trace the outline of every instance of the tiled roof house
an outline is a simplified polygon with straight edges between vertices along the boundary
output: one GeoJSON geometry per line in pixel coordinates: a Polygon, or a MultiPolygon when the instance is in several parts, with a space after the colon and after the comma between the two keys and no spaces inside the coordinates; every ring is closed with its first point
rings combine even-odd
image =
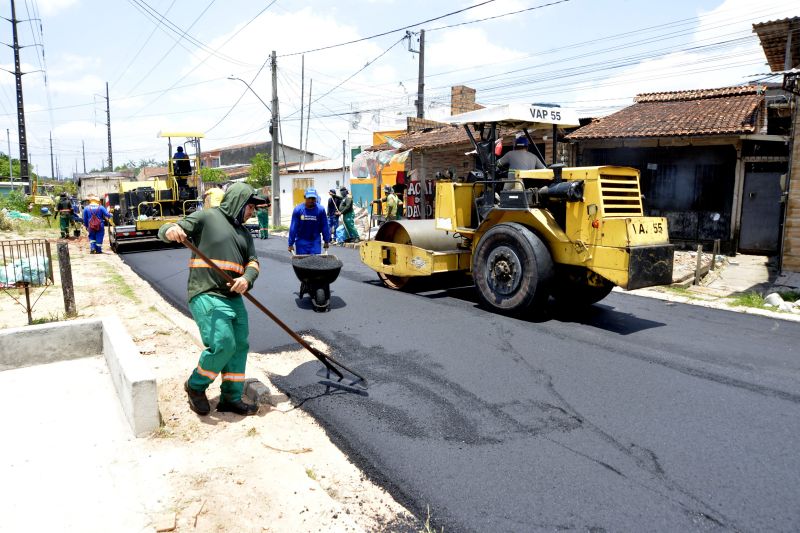
{"type": "Polygon", "coordinates": [[[797,109],[800,104],[800,17],[793,17],[753,24],[753,32],[758,36],[771,71],[776,72],[783,72],[782,86],[784,90],[782,103],[785,107],[776,111],[783,112],[789,124],[790,135],[787,141],[790,147],[791,159],[785,171],[786,175],[781,187],[782,225],[778,266],[781,271],[799,273],[800,269],[800,133],[800,114],[797,109]]]}
{"type": "Polygon", "coordinates": [[[760,111],[764,104],[765,86],[739,86],[725,88],[640,94],[633,100],[635,104],[608,116],[594,121],[567,136],[570,140],[589,139],[664,137],[711,135],[751,134],[759,130],[763,115],[760,111]]]}
{"type": "Polygon", "coordinates": [[[777,252],[780,221],[779,197],[767,200],[767,194],[776,194],[772,183],[779,179],[780,165],[786,162],[785,137],[771,133],[768,125],[767,94],[775,89],[760,84],[719,88],[639,94],[632,105],[603,118],[596,119],[566,136],[574,145],[575,163],[579,165],[611,164],[639,168],[647,214],[668,217],[671,240],[678,243],[711,245],[719,239],[723,250],[734,253],[739,251],[769,254],[777,252]]]}

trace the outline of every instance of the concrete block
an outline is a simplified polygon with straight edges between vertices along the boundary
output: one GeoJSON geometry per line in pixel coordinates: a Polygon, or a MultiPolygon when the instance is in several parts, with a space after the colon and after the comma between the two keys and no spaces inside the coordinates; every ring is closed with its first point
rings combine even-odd
{"type": "Polygon", "coordinates": [[[102,321],[98,318],[51,323],[0,330],[0,371],[97,355],[102,354],[102,321]]]}
{"type": "Polygon", "coordinates": [[[249,399],[251,403],[258,405],[265,405],[270,404],[270,391],[268,387],[257,379],[253,378],[247,378],[244,383],[244,396],[249,399]]]}
{"type": "Polygon", "coordinates": [[[143,358],[119,319],[112,318],[75,320],[0,330],[0,371],[92,356],[103,354],[124,413],[135,435],[143,436],[157,429],[160,425],[155,374],[143,358]]]}
{"type": "Polygon", "coordinates": [[[780,295],[776,293],[772,293],[767,295],[764,300],[766,304],[773,306],[780,306],[784,301],[780,295]]]}
{"type": "Polygon", "coordinates": [[[160,414],[158,410],[156,377],[153,370],[140,355],[138,349],[117,317],[103,318],[103,352],[123,410],[133,431],[136,436],[145,436],[160,427],[160,414]]]}

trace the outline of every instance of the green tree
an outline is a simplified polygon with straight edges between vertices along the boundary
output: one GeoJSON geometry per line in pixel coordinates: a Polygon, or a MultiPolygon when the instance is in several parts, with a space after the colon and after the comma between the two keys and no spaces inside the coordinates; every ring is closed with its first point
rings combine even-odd
{"type": "Polygon", "coordinates": [[[227,176],[224,171],[218,168],[204,167],[200,169],[199,173],[201,180],[205,183],[219,183],[223,182],[227,180],[227,176]]]}
{"type": "Polygon", "coordinates": [[[272,163],[270,157],[262,153],[257,153],[251,160],[251,166],[248,178],[247,178],[246,182],[257,190],[271,185],[271,179],[272,163]]]}
{"type": "MultiPolygon", "coordinates": [[[[6,154],[0,153],[0,177],[4,180],[8,180],[10,175],[9,172],[9,158],[6,154]]],[[[12,159],[13,171],[13,175],[15,180],[19,179],[21,171],[20,170],[20,163],[17,159],[12,159]]]]}
{"type": "Polygon", "coordinates": [[[59,196],[61,192],[66,192],[68,196],[72,196],[77,195],[77,184],[73,181],[62,181],[55,184],[53,188],[53,196],[59,196]]]}
{"type": "Polygon", "coordinates": [[[5,195],[6,196],[0,195],[0,208],[6,208],[10,210],[16,210],[22,212],[27,212],[29,201],[22,190],[16,188],[5,195]]]}

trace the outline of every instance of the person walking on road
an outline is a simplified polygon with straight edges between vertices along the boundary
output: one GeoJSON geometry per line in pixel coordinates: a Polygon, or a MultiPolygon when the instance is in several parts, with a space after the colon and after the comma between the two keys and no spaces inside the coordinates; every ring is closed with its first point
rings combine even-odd
{"type": "Polygon", "coordinates": [[[72,204],[67,196],[67,192],[61,192],[59,198],[59,200],[56,206],[56,214],[59,218],[60,232],[60,236],[63,240],[69,237],[69,228],[73,213],[72,204]]]}
{"type": "Polygon", "coordinates": [[[293,209],[290,226],[288,242],[288,252],[294,252],[296,247],[296,253],[300,255],[318,254],[322,252],[320,235],[324,241],[324,248],[328,249],[331,238],[327,215],[324,208],[317,203],[317,193],[315,188],[307,188],[304,195],[305,201],[293,209]]]}
{"type": "Polygon", "coordinates": [[[336,241],[336,233],[339,223],[339,218],[338,211],[342,198],[336,194],[336,189],[329,189],[329,197],[327,205],[327,211],[328,221],[333,241],[336,241]]]}
{"type": "Polygon", "coordinates": [[[257,206],[257,217],[259,224],[259,239],[269,239],[269,202],[265,203],[257,206]]]}
{"type": "Polygon", "coordinates": [[[346,187],[341,187],[340,190],[342,200],[340,204],[338,213],[342,216],[342,218],[346,232],[346,237],[345,242],[358,242],[360,239],[354,223],[355,216],[352,197],[349,195],[346,187]]]}
{"type": "Polygon", "coordinates": [[[110,217],[108,211],[100,204],[97,196],[93,194],[88,195],[89,204],[83,210],[82,220],[84,225],[87,229],[89,234],[90,250],[90,254],[102,254],[102,248],[105,232],[105,223],[110,217]]]}
{"type": "Polygon", "coordinates": [[[219,208],[197,211],[173,224],[162,225],[157,236],[163,241],[185,242],[190,239],[200,251],[234,278],[233,284],[228,284],[201,259],[194,256],[190,259],[188,286],[189,308],[197,324],[205,347],[200,356],[198,364],[184,385],[191,410],[200,415],[206,415],[211,411],[205,390],[221,374],[221,398],[215,409],[220,412],[230,412],[244,416],[256,414],[258,406],[242,401],[249,341],[248,314],[241,296],[253,287],[260,270],[253,240],[243,223],[253,215],[254,206],[266,203],[266,199],[257,195],[252,187],[244,183],[235,183],[226,190],[219,208]]]}

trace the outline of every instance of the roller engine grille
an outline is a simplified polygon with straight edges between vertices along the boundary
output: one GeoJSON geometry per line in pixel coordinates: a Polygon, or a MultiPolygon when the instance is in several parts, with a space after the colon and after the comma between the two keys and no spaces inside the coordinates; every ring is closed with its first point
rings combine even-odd
{"type": "Polygon", "coordinates": [[[642,216],[643,212],[638,176],[614,175],[600,175],[600,189],[604,215],[612,217],[642,216]]]}

